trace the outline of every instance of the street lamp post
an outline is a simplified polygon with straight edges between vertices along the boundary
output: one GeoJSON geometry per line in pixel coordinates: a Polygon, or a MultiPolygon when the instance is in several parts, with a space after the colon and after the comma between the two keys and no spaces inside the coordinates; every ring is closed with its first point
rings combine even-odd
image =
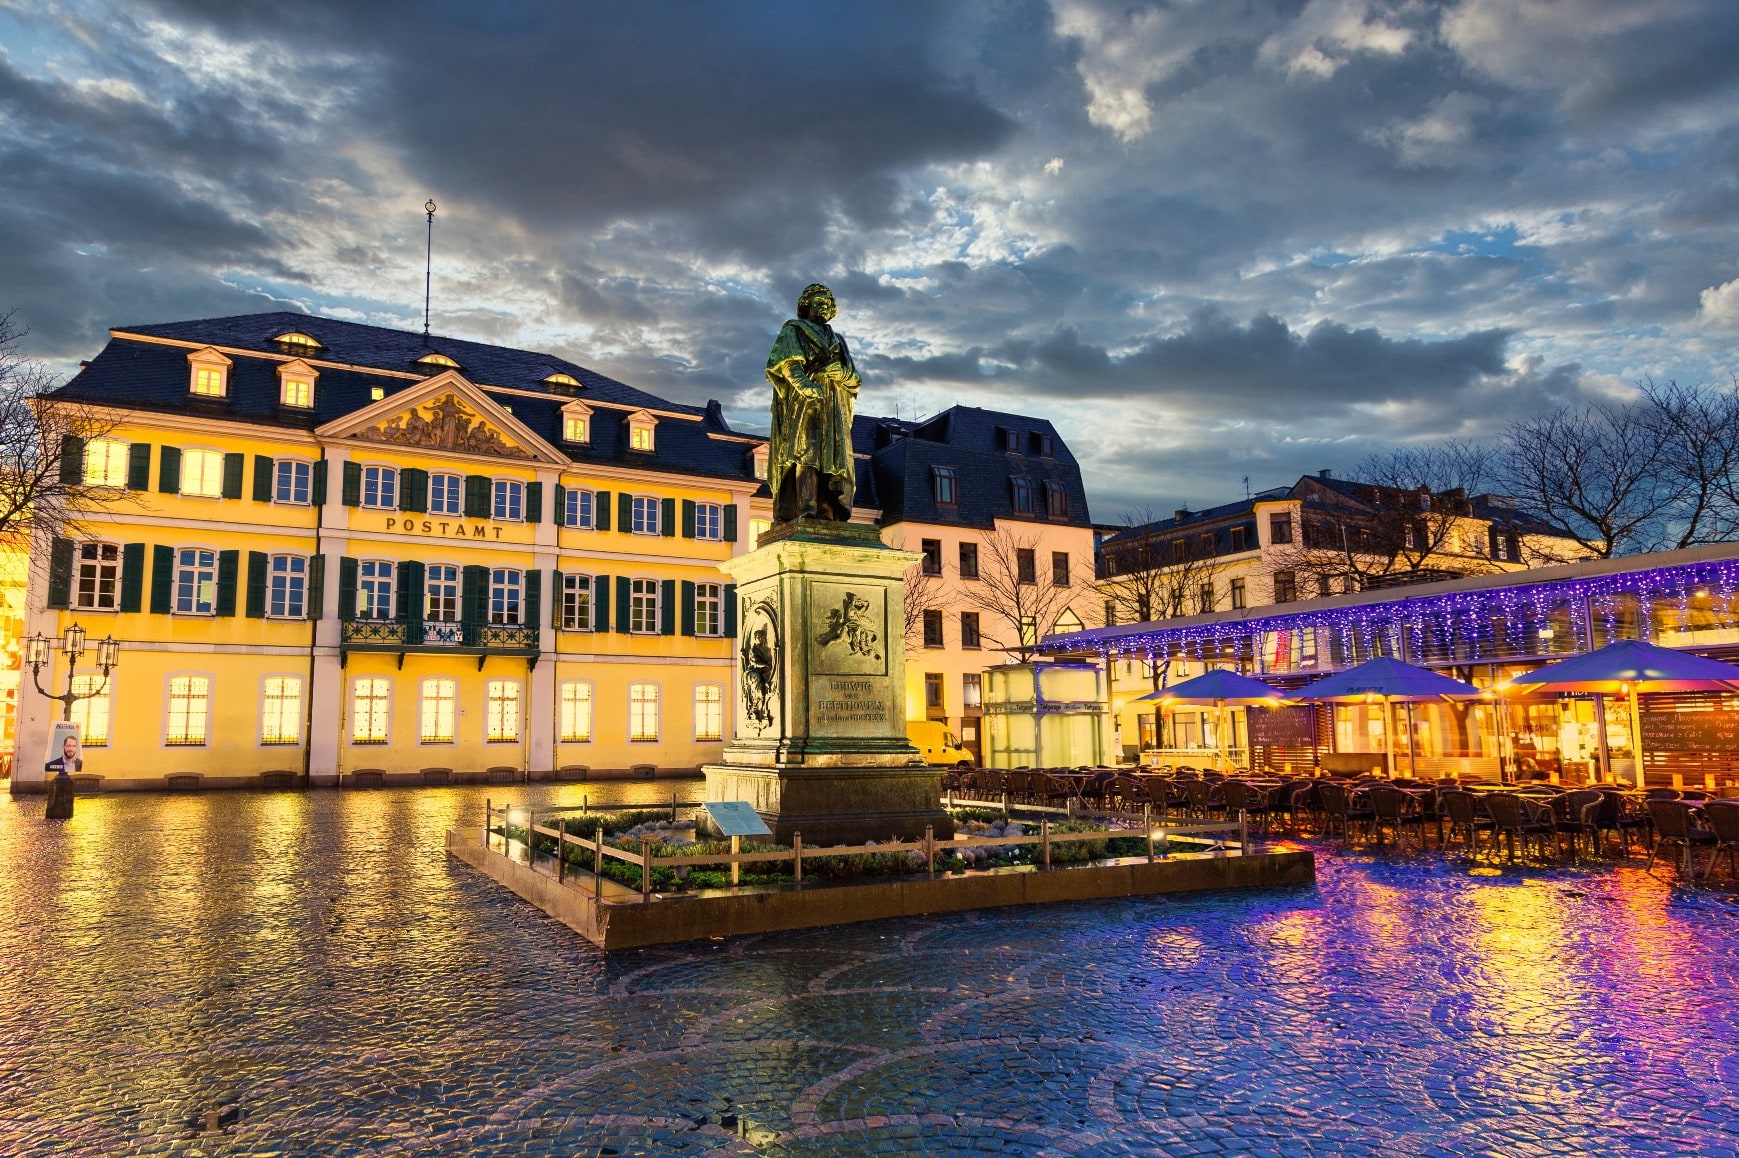
{"type": "MultiPolygon", "coordinates": [[[[39,633],[26,640],[25,661],[30,668],[36,689],[46,698],[62,704],[62,722],[70,722],[73,706],[78,700],[94,698],[105,694],[111,674],[118,664],[119,643],[110,636],[97,643],[97,662],[103,677],[102,682],[96,689],[82,694],[75,691],[75,671],[78,661],[86,652],[86,631],[76,623],[69,626],[58,641],[39,633]],[[49,663],[51,649],[57,643],[67,662],[67,691],[57,696],[43,688],[40,678],[40,669],[49,663]]],[[[46,817],[50,819],[70,819],[73,813],[73,784],[65,760],[50,785],[46,817]]]]}

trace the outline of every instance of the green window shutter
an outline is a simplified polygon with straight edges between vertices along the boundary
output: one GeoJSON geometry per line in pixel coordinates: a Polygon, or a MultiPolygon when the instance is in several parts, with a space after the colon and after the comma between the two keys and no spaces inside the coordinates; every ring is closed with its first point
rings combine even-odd
{"type": "Polygon", "coordinates": [[[539,481],[533,481],[525,485],[524,518],[525,522],[533,524],[541,522],[543,518],[543,484],[539,481]]]}
{"type": "Polygon", "coordinates": [[[662,502],[662,508],[660,522],[660,532],[665,537],[675,537],[677,533],[676,518],[677,520],[676,502],[675,498],[664,498],[662,502]]]}
{"type": "Polygon", "coordinates": [[[738,537],[738,516],[737,507],[733,502],[723,506],[723,540],[732,543],[736,542],[738,537]]]}
{"type": "Polygon", "coordinates": [[[408,512],[423,513],[427,511],[428,482],[429,476],[427,470],[415,467],[402,469],[399,476],[399,510],[408,512]]]}
{"type": "Polygon", "coordinates": [[[178,494],[180,487],[181,452],[179,448],[166,445],[161,448],[160,457],[158,491],[165,494],[178,494]]]}
{"type": "Polygon", "coordinates": [[[693,500],[686,499],[682,501],[681,524],[681,537],[688,539],[696,538],[696,504],[693,500]]]}
{"type": "Polygon", "coordinates": [[[325,558],[324,554],[315,554],[310,557],[308,565],[308,585],[305,603],[306,618],[316,621],[323,618],[324,606],[324,578],[325,558]]]}
{"type": "Polygon", "coordinates": [[[595,575],[593,579],[594,592],[592,609],[593,619],[593,631],[598,632],[608,632],[610,628],[610,578],[606,575],[595,575]]]}
{"type": "Polygon", "coordinates": [[[408,595],[408,605],[403,620],[413,634],[412,639],[420,638],[426,605],[426,566],[422,561],[411,560],[401,567],[401,582],[408,595]]]}
{"type": "Polygon", "coordinates": [[[551,570],[551,613],[550,626],[558,630],[561,626],[562,613],[565,595],[564,588],[564,577],[562,572],[558,570],[551,570]]]}
{"type": "Polygon", "coordinates": [[[275,460],[268,456],[255,455],[254,459],[252,497],[255,502],[270,502],[273,497],[273,489],[275,466],[275,460]]]}
{"type": "Polygon", "coordinates": [[[128,543],[123,546],[121,576],[119,610],[123,612],[137,612],[142,611],[145,562],[145,543],[128,543]]]}
{"type": "Polygon", "coordinates": [[[342,621],[353,620],[357,609],[358,561],[354,558],[345,556],[339,559],[339,568],[338,618],[342,621]]]}
{"type": "Polygon", "coordinates": [[[535,628],[541,624],[542,580],[542,571],[533,569],[524,572],[522,623],[535,628]]]}
{"type": "Polygon", "coordinates": [[[62,434],[60,446],[60,457],[59,480],[62,486],[77,486],[83,483],[85,440],[72,434],[62,434]]]}
{"type": "Polygon", "coordinates": [[[632,495],[627,493],[619,493],[618,499],[617,524],[619,533],[631,533],[633,525],[632,520],[632,495]]]}
{"type": "Polygon", "coordinates": [[[486,621],[489,574],[488,568],[481,565],[468,565],[463,568],[462,579],[461,617],[466,644],[473,644],[477,641],[481,625],[486,621]]]}
{"type": "Polygon", "coordinates": [[[724,634],[728,638],[736,638],[738,633],[738,611],[735,584],[727,584],[723,590],[724,634]]]}
{"type": "Polygon", "coordinates": [[[170,546],[156,545],[153,550],[150,602],[150,612],[154,614],[171,614],[173,610],[173,591],[175,552],[170,546]]]}
{"type": "Polygon", "coordinates": [[[615,583],[616,593],[616,624],[615,629],[617,633],[628,633],[631,625],[630,606],[631,580],[626,577],[618,577],[615,583]]]}
{"type": "Polygon", "coordinates": [[[361,464],[351,461],[343,462],[341,489],[341,500],[343,505],[351,507],[360,506],[361,464]]]}
{"type": "Polygon", "coordinates": [[[247,568],[245,615],[249,618],[264,618],[266,614],[266,604],[269,558],[265,552],[249,551],[247,568]]]}
{"type": "Polygon", "coordinates": [[[696,625],[696,586],[694,582],[684,579],[681,583],[681,618],[680,633],[684,636],[694,636],[696,625]]]}
{"type": "Polygon", "coordinates": [[[609,531],[611,527],[611,491],[597,491],[594,498],[594,529],[600,531],[609,531]]]}
{"type": "Polygon", "coordinates": [[[553,502],[551,512],[551,521],[559,526],[565,525],[566,513],[566,487],[558,482],[554,485],[553,502]]]}
{"type": "Polygon", "coordinates": [[[70,601],[74,559],[74,544],[70,539],[56,538],[52,540],[46,606],[51,609],[69,609],[70,601]]]}
{"type": "Polygon", "coordinates": [[[663,580],[661,584],[660,601],[660,633],[667,636],[675,635],[677,629],[676,580],[663,580]]]}
{"type": "Polygon", "coordinates": [[[245,462],[245,457],[242,453],[234,452],[223,455],[222,497],[226,499],[241,499],[243,494],[245,462]]]}
{"type": "Polygon", "coordinates": [[[477,475],[466,475],[465,480],[464,513],[466,518],[489,518],[491,513],[491,486],[489,477],[477,475]]]}
{"type": "Polygon", "coordinates": [[[323,506],[326,502],[327,472],[327,460],[321,459],[314,464],[312,474],[311,501],[314,506],[323,506]]]}
{"type": "Polygon", "coordinates": [[[216,596],[214,609],[217,616],[230,617],[235,615],[239,565],[239,552],[235,550],[224,550],[219,553],[216,596]]]}
{"type": "Polygon", "coordinates": [[[129,446],[127,488],[133,491],[147,491],[149,487],[151,443],[134,443],[129,446]]]}

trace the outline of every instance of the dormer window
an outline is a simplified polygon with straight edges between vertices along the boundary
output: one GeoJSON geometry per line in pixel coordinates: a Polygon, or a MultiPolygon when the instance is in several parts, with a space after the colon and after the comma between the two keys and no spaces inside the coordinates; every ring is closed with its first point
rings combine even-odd
{"type": "Polygon", "coordinates": [[[998,428],[998,435],[1003,451],[1007,453],[1018,453],[1020,449],[1019,432],[1008,428],[998,428]]]}
{"type": "Polygon", "coordinates": [[[751,451],[753,476],[757,480],[767,480],[769,472],[769,463],[770,451],[767,444],[760,444],[751,451]]]}
{"type": "Polygon", "coordinates": [[[289,408],[311,409],[313,405],[314,387],[318,374],[308,363],[298,359],[278,366],[280,389],[280,405],[289,408]]]}
{"type": "Polygon", "coordinates": [[[291,352],[302,354],[312,354],[326,349],[318,340],[307,334],[297,331],[292,331],[277,336],[273,342],[291,352]]]}
{"type": "Polygon", "coordinates": [[[591,408],[580,402],[572,402],[562,408],[562,442],[575,445],[585,445],[590,443],[590,421],[592,413],[591,408]]]}
{"type": "Polygon", "coordinates": [[[439,353],[430,353],[418,359],[416,365],[430,373],[438,373],[448,369],[456,370],[460,368],[458,363],[449,357],[439,353]]]}
{"type": "Polygon", "coordinates": [[[655,429],[658,422],[649,412],[642,410],[630,415],[627,420],[629,428],[629,449],[649,453],[655,451],[655,429]]]}
{"type": "Polygon", "coordinates": [[[578,390],[583,386],[577,379],[567,373],[557,372],[548,375],[541,381],[547,386],[562,392],[572,392],[578,390]]]}
{"type": "Polygon", "coordinates": [[[196,397],[227,398],[227,376],[233,364],[231,360],[210,346],[186,355],[191,368],[190,393],[196,397]]]}
{"type": "Polygon", "coordinates": [[[1041,457],[1054,457],[1054,438],[1048,433],[1035,433],[1033,437],[1036,451],[1041,457]]]}

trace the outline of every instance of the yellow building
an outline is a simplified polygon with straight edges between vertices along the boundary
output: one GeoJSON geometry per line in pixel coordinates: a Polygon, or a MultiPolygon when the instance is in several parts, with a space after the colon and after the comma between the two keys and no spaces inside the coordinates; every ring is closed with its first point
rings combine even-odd
{"type": "MultiPolygon", "coordinates": [[[[101,692],[75,708],[85,739],[84,771],[109,787],[161,787],[171,775],[196,775],[204,785],[255,784],[276,773],[306,784],[482,778],[584,776],[686,770],[719,757],[732,703],[733,594],[716,565],[744,548],[752,516],[765,517],[765,489],[753,470],[759,440],[732,432],[718,410],[673,404],[549,355],[285,313],[115,329],[106,348],[58,393],[103,410],[113,423],[99,440],[62,446],[62,466],[110,497],[78,518],[81,535],[35,545],[50,561],[29,588],[26,632],[59,636],[70,623],[121,642],[120,663],[107,687],[85,663],[77,690],[101,692]]],[[[58,707],[30,690],[21,699],[14,791],[40,791],[47,738],[58,707]]],[[[41,675],[52,692],[65,688],[63,659],[41,675]]]]}

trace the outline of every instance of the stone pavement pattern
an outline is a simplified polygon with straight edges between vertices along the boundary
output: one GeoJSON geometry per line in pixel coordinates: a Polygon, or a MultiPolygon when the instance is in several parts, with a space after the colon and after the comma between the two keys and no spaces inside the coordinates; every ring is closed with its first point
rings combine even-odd
{"type": "MultiPolygon", "coordinates": [[[[485,789],[393,792],[82,798],[69,826],[46,825],[40,800],[0,804],[0,963],[0,1155],[291,1154],[860,1155],[965,1151],[1014,1155],[1739,1153],[1739,905],[1732,890],[1673,888],[1671,871],[1569,867],[1480,877],[1436,859],[1324,856],[1314,889],[1139,900],[899,921],[636,952],[610,958],[443,855],[442,831],[480,817],[485,789]]],[[[514,801],[578,802],[581,785],[515,789],[514,801]]],[[[589,786],[651,798],[671,786],[589,786]]]]}

